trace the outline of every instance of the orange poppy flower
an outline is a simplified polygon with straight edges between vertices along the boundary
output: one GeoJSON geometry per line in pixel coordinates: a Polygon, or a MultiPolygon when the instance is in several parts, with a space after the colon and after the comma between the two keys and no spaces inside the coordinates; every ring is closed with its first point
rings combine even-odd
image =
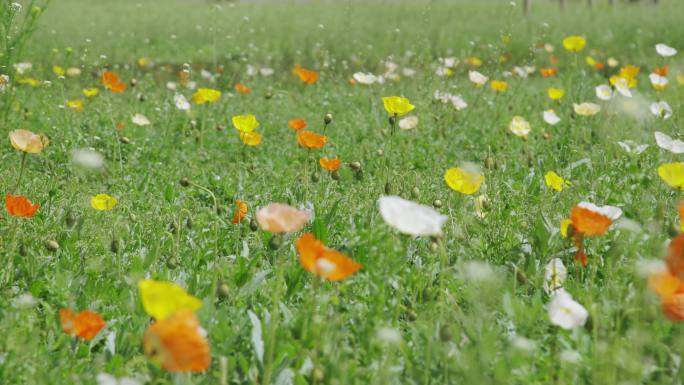
{"type": "Polygon", "coordinates": [[[327,137],[323,135],[320,135],[310,131],[299,131],[297,134],[297,140],[300,145],[308,149],[320,149],[325,145],[327,141],[327,137]]]}
{"type": "Polygon", "coordinates": [[[549,58],[550,63],[554,65],[556,65],[560,62],[559,58],[554,55],[551,55],[549,58]]]}
{"type": "Polygon", "coordinates": [[[105,71],[102,75],[102,81],[105,88],[110,90],[114,93],[121,93],[125,91],[127,87],[127,85],[121,81],[117,74],[113,72],[109,71],[105,71]]]}
{"type": "Polygon", "coordinates": [[[186,70],[182,70],[178,73],[179,79],[179,84],[184,88],[186,88],[188,86],[189,82],[190,72],[186,70]]]}
{"type": "Polygon", "coordinates": [[[250,94],[252,91],[252,89],[245,85],[241,83],[237,83],[234,88],[235,88],[236,92],[243,94],[250,94]]]}
{"type": "Polygon", "coordinates": [[[330,172],[331,172],[335,171],[339,169],[341,165],[341,160],[339,159],[329,159],[325,157],[321,157],[323,158],[320,158],[319,163],[321,167],[330,172]]]}
{"type": "Polygon", "coordinates": [[[245,217],[248,211],[248,207],[246,203],[238,199],[237,199],[235,203],[236,206],[232,220],[232,224],[237,224],[241,222],[245,217]]]}
{"type": "Polygon", "coordinates": [[[26,196],[14,196],[8,193],[7,192],[5,201],[6,209],[9,214],[13,216],[30,218],[35,214],[40,207],[39,203],[33,204],[26,196]]]}
{"type": "Polygon", "coordinates": [[[338,251],[327,248],[321,241],[316,239],[314,235],[310,233],[306,233],[299,238],[296,242],[300,262],[304,269],[314,274],[322,277],[331,281],[339,281],[348,277],[360,269],[362,266],[338,251]]]}
{"type": "Polygon", "coordinates": [[[62,328],[66,333],[79,337],[85,340],[92,340],[106,324],[100,315],[92,311],[86,310],[75,315],[70,309],[61,309],[59,312],[62,328]]]}
{"type": "Polygon", "coordinates": [[[672,239],[669,246],[668,255],[666,261],[668,268],[672,274],[680,278],[680,279],[684,279],[684,234],[680,234],[673,239],[672,239]]]}
{"type": "Polygon", "coordinates": [[[306,128],[307,124],[306,120],[298,118],[299,119],[292,119],[288,121],[288,126],[290,129],[297,130],[301,130],[306,128]]]}
{"type": "Polygon", "coordinates": [[[684,321],[684,282],[672,273],[667,271],[653,274],[649,278],[649,288],[660,297],[663,313],[672,321],[684,321]]]}
{"type": "Polygon", "coordinates": [[[601,214],[578,205],[571,210],[570,219],[572,223],[574,230],[588,236],[595,236],[604,234],[612,223],[611,219],[601,214]]]}
{"type": "Polygon", "coordinates": [[[299,77],[301,81],[307,84],[314,84],[318,79],[318,73],[314,71],[306,69],[305,69],[298,65],[295,65],[295,68],[293,69],[293,73],[299,77]]]}
{"type": "Polygon", "coordinates": [[[194,313],[185,309],[176,313],[169,318],[152,323],[147,329],[144,336],[144,351],[152,360],[166,370],[172,372],[202,372],[209,368],[211,361],[210,348],[207,340],[194,313]]]}
{"type": "Polygon", "coordinates": [[[669,72],[669,66],[667,65],[664,66],[659,68],[655,68],[652,72],[653,73],[659,75],[666,78],[669,72]]]}
{"type": "Polygon", "coordinates": [[[600,71],[604,69],[605,68],[605,64],[600,62],[596,62],[594,65],[594,68],[598,71],[600,71]]]}
{"type": "Polygon", "coordinates": [[[358,83],[357,82],[355,79],[351,78],[349,79],[347,80],[349,81],[347,81],[350,86],[354,86],[358,83]]]}
{"type": "Polygon", "coordinates": [[[557,73],[557,69],[555,68],[540,68],[540,73],[542,77],[552,77],[556,75],[557,73]]]}

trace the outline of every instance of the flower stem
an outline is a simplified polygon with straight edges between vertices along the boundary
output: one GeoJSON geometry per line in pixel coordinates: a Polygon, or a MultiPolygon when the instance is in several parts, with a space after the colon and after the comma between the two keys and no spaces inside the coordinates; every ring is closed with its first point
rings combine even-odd
{"type": "Polygon", "coordinates": [[[20,187],[25,167],[27,154],[28,153],[24,152],[22,154],[20,170],[19,174],[15,188],[15,192],[16,194],[16,190],[20,187]]]}

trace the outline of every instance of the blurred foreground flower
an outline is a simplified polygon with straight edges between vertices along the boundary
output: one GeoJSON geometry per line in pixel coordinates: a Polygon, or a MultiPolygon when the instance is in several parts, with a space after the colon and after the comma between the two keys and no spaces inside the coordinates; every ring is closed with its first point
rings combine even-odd
{"type": "Polygon", "coordinates": [[[206,332],[201,327],[194,313],[188,310],[182,310],[169,317],[152,323],[147,329],[144,336],[144,351],[151,360],[169,372],[202,372],[209,368],[211,361],[211,357],[209,344],[205,336],[206,332]]]}
{"type": "Polygon", "coordinates": [[[567,330],[575,329],[584,325],[588,317],[588,313],[586,309],[572,298],[572,296],[563,289],[559,289],[553,296],[550,304],[549,305],[549,315],[551,322],[555,325],[567,330]]]}
{"type": "Polygon", "coordinates": [[[301,230],[311,217],[310,213],[306,211],[301,211],[288,205],[279,203],[272,203],[258,210],[256,217],[259,226],[264,230],[273,233],[291,233],[301,230]]]}
{"type": "Polygon", "coordinates": [[[90,340],[96,336],[101,329],[105,327],[106,323],[99,314],[88,310],[75,314],[70,309],[61,309],[59,312],[62,328],[68,334],[79,337],[86,340],[90,340]]]}
{"type": "Polygon", "coordinates": [[[299,260],[304,269],[316,275],[331,281],[339,281],[348,277],[363,267],[340,252],[327,248],[321,241],[316,239],[314,235],[310,233],[306,233],[299,238],[295,243],[297,249],[299,254],[299,260]]]}
{"type": "Polygon", "coordinates": [[[142,304],[147,313],[158,321],[166,319],[180,311],[188,311],[193,312],[197,310],[202,306],[202,302],[197,298],[187,293],[183,288],[172,282],[158,281],[146,279],[137,282],[142,304]]]}
{"type": "Polygon", "coordinates": [[[430,207],[409,201],[396,196],[384,196],[379,198],[378,203],[380,212],[385,222],[402,233],[415,236],[434,236],[442,234],[441,228],[448,218],[440,214],[430,207]]]}

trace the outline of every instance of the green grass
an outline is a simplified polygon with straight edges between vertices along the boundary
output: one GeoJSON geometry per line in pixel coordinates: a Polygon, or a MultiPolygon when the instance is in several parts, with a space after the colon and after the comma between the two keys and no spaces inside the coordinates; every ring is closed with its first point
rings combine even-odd
{"type": "Polygon", "coordinates": [[[43,204],[33,219],[3,216],[0,220],[0,331],[0,384],[94,384],[98,372],[132,376],[151,384],[219,384],[222,357],[226,357],[229,384],[273,384],[287,367],[295,372],[293,384],[679,384],[684,376],[679,360],[684,338],[681,325],[666,320],[640,271],[643,259],[661,259],[677,225],[676,207],[683,194],[667,186],[656,174],[657,165],[682,159],[656,147],[653,131],[681,137],[684,90],[673,77],[684,68],[682,52],[670,60],[670,86],[660,95],[675,111],[669,120],[643,119],[603,111],[595,117],[572,116],[572,102],[597,101],[593,88],[607,80],[584,63],[584,56],[596,48],[595,58],[642,66],[636,93],[650,102],[658,97],[649,85],[648,72],[664,63],[652,47],[661,41],[682,50],[684,3],[664,0],[657,6],[596,3],[592,11],[572,2],[562,14],[550,1],[534,1],[529,19],[505,1],[278,1],[228,5],[186,0],[146,1],[52,1],[20,60],[34,63],[29,76],[52,83],[36,88],[16,86],[1,135],[19,127],[49,135],[52,144],[40,155],[28,156],[23,185],[15,192],[21,157],[7,142],[0,149],[0,186],[43,204]],[[136,282],[145,276],[179,282],[204,303],[198,315],[212,346],[212,364],[208,372],[190,377],[167,374],[147,361],[142,350],[143,333],[151,321],[141,306],[136,282]],[[271,202],[313,205],[316,219],[305,228],[365,266],[342,283],[318,282],[299,265],[293,242],[297,235],[287,236],[276,251],[268,247],[269,235],[249,228],[256,208],[271,202]],[[404,95],[416,105],[417,129],[397,132],[391,154],[393,193],[427,205],[441,199],[441,213],[449,216],[441,244],[447,252],[447,270],[442,270],[431,239],[403,237],[387,227],[377,210],[377,198],[384,194],[389,127],[381,96],[404,95]],[[624,216],[641,224],[639,232],[617,229],[588,241],[589,266],[584,269],[574,263],[572,244],[558,234],[558,225],[574,205],[583,200],[622,207],[624,216]],[[467,77],[468,66],[461,64],[450,78],[434,76],[438,57],[479,57],[485,62],[478,70],[496,80],[517,65],[548,66],[548,54],[532,48],[541,41],[553,44],[560,60],[558,77],[507,78],[510,88],[503,94],[473,87],[467,77]],[[591,313],[586,327],[569,332],[551,325],[547,313],[548,296],[542,289],[544,264],[559,256],[569,268],[566,290],[591,313]],[[450,190],[442,178],[446,169],[468,162],[482,164],[489,153],[497,167],[484,170],[489,207],[483,220],[475,215],[473,198],[450,190]],[[165,87],[184,63],[190,64],[192,81],[225,92],[218,104],[192,107],[191,115],[175,110],[172,92],[165,87]],[[109,324],[92,342],[78,341],[62,332],[57,312],[62,308],[97,310],[109,324]],[[319,132],[326,112],[335,118],[326,131],[330,144],[313,155],[299,148],[286,120],[302,116],[319,132]],[[383,59],[417,70],[417,75],[381,85],[351,87],[346,81],[357,71],[383,72],[383,59]],[[119,96],[102,90],[94,99],[83,98],[81,88],[98,86],[100,70],[110,68],[138,84],[119,96]],[[265,142],[256,148],[244,148],[230,122],[231,115],[256,114],[265,142]],[[310,180],[320,154],[363,163],[361,180],[345,165],[337,182],[320,170],[318,183],[310,180]],[[105,172],[83,172],[70,163],[73,149],[93,147],[107,158],[105,172]],[[252,345],[249,309],[262,319],[266,361],[258,363],[252,345]],[[561,39],[568,34],[586,35],[589,44],[575,68],[573,55],[562,50],[561,39]],[[461,112],[433,101],[435,89],[461,94],[470,106],[461,112]],[[509,134],[507,125],[515,114],[529,119],[533,131],[527,142],[509,134]],[[572,181],[572,187],[557,194],[544,185],[543,174],[552,169],[572,181]],[[322,76],[317,84],[305,87],[290,72],[294,63],[317,70],[322,76]],[[97,212],[89,206],[90,197],[105,192],[120,200],[113,212],[97,212]],[[237,226],[230,223],[235,198],[249,203],[248,220],[237,226]],[[245,76],[247,64],[271,66],[277,72],[271,78],[245,76]],[[52,72],[52,65],[82,68],[82,76],[60,80],[52,72]],[[651,145],[640,155],[627,154],[616,142],[624,139],[651,145]],[[178,184],[183,176],[212,191],[219,203],[218,215],[207,192],[178,184]],[[399,344],[385,343],[377,334],[382,327],[396,329],[402,337],[399,344]],[[545,96],[548,86],[562,86],[568,93],[558,106],[545,96]],[[481,281],[467,272],[485,262],[492,269],[493,279],[481,281]],[[554,127],[543,122],[541,113],[554,107],[563,121],[554,127]],[[28,291],[38,303],[30,308],[16,307],[14,298],[28,291]],[[79,114],[61,107],[68,99],[84,99],[85,111],[79,114]],[[532,352],[514,348],[514,335],[535,341],[532,352]],[[213,84],[200,77],[201,67],[213,72],[218,64],[224,68],[213,84]],[[135,112],[147,116],[153,125],[139,128],[129,122],[135,112]],[[254,89],[251,95],[229,95],[238,80],[254,89]],[[577,351],[580,363],[563,361],[561,351],[577,351]],[[143,55],[157,64],[144,70],[134,62],[143,55]],[[317,376],[299,373],[307,361],[313,362],[317,376]],[[229,295],[219,299],[215,291],[220,283],[228,285],[229,295]],[[510,50],[513,60],[501,65],[499,55],[510,50]],[[57,240],[59,251],[46,250],[45,241],[57,240]],[[501,35],[511,35],[512,44],[502,44],[501,35]],[[120,245],[116,254],[109,249],[113,239],[120,245]],[[68,216],[77,218],[74,227],[65,224],[68,216]],[[117,121],[127,125],[120,133],[114,127],[117,121]]]}

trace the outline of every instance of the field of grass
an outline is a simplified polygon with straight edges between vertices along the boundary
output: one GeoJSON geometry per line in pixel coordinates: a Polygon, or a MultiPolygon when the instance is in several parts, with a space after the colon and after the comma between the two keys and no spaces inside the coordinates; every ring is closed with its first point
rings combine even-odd
{"type": "Polygon", "coordinates": [[[661,268],[671,239],[681,233],[678,206],[684,194],[658,177],[657,167],[683,158],[656,146],[655,131],[684,141],[684,53],[662,58],[653,47],[660,42],[684,51],[684,2],[676,0],[627,4],[595,0],[593,8],[570,0],[562,13],[554,1],[534,0],[528,16],[508,1],[424,0],[264,1],[237,3],[190,0],[51,0],[17,62],[33,63],[23,75],[11,71],[10,87],[0,94],[1,138],[19,128],[46,135],[51,143],[41,153],[22,156],[6,138],[0,148],[0,192],[25,196],[42,206],[30,219],[0,213],[0,384],[97,384],[98,373],[133,378],[141,384],[526,384],[683,384],[684,330],[662,312],[661,298],[649,290],[648,275],[661,268]],[[170,373],[145,356],[142,339],[153,320],[143,307],[137,282],[146,278],[177,283],[203,303],[196,314],[211,346],[211,366],[199,373],[170,373]],[[395,195],[431,207],[448,218],[439,237],[405,236],[383,221],[377,201],[383,195],[395,195]],[[560,223],[582,201],[620,207],[622,215],[604,235],[585,238],[587,267],[575,261],[576,243],[560,234],[560,223]],[[363,266],[344,281],[330,282],[305,271],[294,243],[306,231],[363,266]],[[568,331],[551,322],[549,307],[554,295],[544,290],[546,264],[559,257],[568,269],[563,288],[589,312],[585,323],[568,331]],[[313,217],[300,232],[276,236],[257,228],[256,211],[274,201],[310,210],[313,217]],[[107,324],[89,341],[63,332],[59,309],[96,311],[107,324]],[[609,102],[598,99],[594,90],[627,65],[640,66],[631,98],[616,94],[609,102]],[[410,99],[419,124],[411,130],[392,130],[381,98],[395,95],[410,99]],[[474,195],[451,190],[443,174],[455,166],[478,170],[486,180],[474,195]],[[220,100],[179,110],[173,101],[176,93],[191,99],[195,90],[178,85],[183,69],[198,87],[221,90],[220,100]],[[264,142],[254,147],[243,145],[230,117],[254,113],[264,142]],[[328,136],[323,149],[303,150],[287,120],[305,118],[309,129],[328,136]],[[385,74],[389,63],[397,64],[398,79],[370,85],[349,82],[357,72],[385,74]],[[94,170],[80,167],[71,159],[77,149],[92,149],[104,157],[104,166],[94,170]],[[106,90],[101,79],[104,70],[115,71],[128,86],[122,94],[106,90]],[[666,64],[669,68],[667,88],[655,91],[648,73],[666,64]],[[587,45],[580,53],[567,52],[561,43],[569,34],[585,36],[587,45]],[[90,198],[102,192],[118,199],[113,210],[94,210],[90,198]],[[435,90],[461,96],[469,106],[461,110],[435,99],[435,90]],[[553,170],[572,184],[558,193],[546,185],[544,175],[553,170]],[[515,115],[528,120],[532,130],[524,139],[508,129],[515,115]],[[318,72],[316,84],[305,84],[291,72],[295,64],[318,72]],[[668,120],[653,116],[648,106],[661,99],[673,108],[668,120]],[[598,103],[602,111],[590,117],[575,113],[573,103],[598,103]],[[319,157],[340,158],[343,166],[333,175],[318,165],[319,157]],[[237,199],[248,204],[244,221],[232,224],[237,199]],[[489,83],[477,88],[468,78],[473,69],[489,77],[489,83]],[[437,75],[448,56],[459,60],[447,76],[437,75]],[[81,69],[79,76],[57,76],[54,66],[81,69]],[[552,108],[561,119],[555,126],[544,121],[542,112],[552,108]],[[642,153],[626,151],[618,142],[649,145],[642,153]],[[557,102],[547,96],[549,86],[566,90],[557,102]],[[251,68],[273,68],[273,76],[249,75],[251,68]],[[506,80],[506,91],[493,91],[490,80],[506,80]],[[138,127],[130,118],[142,113],[151,124],[138,127]],[[587,55],[606,66],[601,71],[586,63],[587,55]],[[556,76],[541,77],[540,68],[557,68],[556,76]],[[235,92],[237,82],[252,88],[249,94],[235,92]],[[84,97],[83,88],[98,88],[98,96],[84,97]],[[515,73],[526,66],[534,68],[526,78],[515,73]],[[66,103],[80,100],[82,112],[66,103]]]}

